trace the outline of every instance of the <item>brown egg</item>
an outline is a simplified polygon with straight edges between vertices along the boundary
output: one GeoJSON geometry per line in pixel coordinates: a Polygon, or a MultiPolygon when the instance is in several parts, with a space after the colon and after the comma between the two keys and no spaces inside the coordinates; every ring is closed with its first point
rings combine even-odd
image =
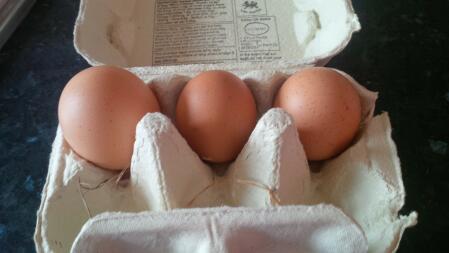
{"type": "Polygon", "coordinates": [[[231,161],[238,155],[249,137],[256,123],[257,112],[255,102],[251,92],[244,82],[236,76],[228,72],[222,71],[208,71],[200,74],[189,81],[182,91],[177,102],[176,115],[176,124],[180,132],[185,138],[194,151],[203,159],[209,161],[218,163],[231,161]]]}
{"type": "Polygon", "coordinates": [[[279,91],[276,97],[274,105],[287,111],[294,119],[299,135],[307,156],[309,160],[325,160],[337,155],[346,149],[353,139],[359,129],[361,118],[361,104],[359,96],[357,92],[348,79],[336,71],[328,68],[314,67],[316,68],[307,68],[300,71],[288,78],[279,91]]]}
{"type": "Polygon", "coordinates": [[[107,66],[92,67],[81,72],[74,76],[65,87],[60,98],[58,112],[59,121],[63,132],[64,137],[73,150],[82,157],[103,168],[115,170],[120,170],[129,167],[134,146],[136,125],[146,113],[160,111],[157,99],[149,87],[145,85],[143,81],[130,72],[120,68],[107,66]]]}

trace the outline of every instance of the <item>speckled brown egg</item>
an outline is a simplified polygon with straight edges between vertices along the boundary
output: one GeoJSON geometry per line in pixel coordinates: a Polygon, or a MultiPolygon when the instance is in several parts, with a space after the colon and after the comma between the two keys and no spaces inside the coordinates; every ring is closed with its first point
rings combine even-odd
{"type": "Polygon", "coordinates": [[[251,92],[245,83],[239,78],[231,73],[223,71],[208,71],[200,74],[189,81],[182,91],[178,99],[176,110],[176,124],[180,132],[195,152],[203,159],[208,161],[217,163],[228,162],[236,158],[239,153],[248,139],[256,123],[257,112],[255,102],[251,92]]]}
{"type": "Polygon", "coordinates": [[[149,87],[145,85],[143,81],[129,71],[120,68],[109,66],[88,68],[74,76],[65,87],[60,98],[58,111],[59,121],[65,139],[73,150],[83,158],[103,168],[115,170],[121,170],[130,166],[135,138],[135,131],[137,123],[147,113],[160,111],[157,99],[149,87]]]}
{"type": "Polygon", "coordinates": [[[346,149],[353,139],[359,129],[361,118],[361,104],[359,95],[348,79],[338,72],[332,69],[320,67],[302,69],[287,79],[280,89],[276,97],[274,105],[287,111],[294,119],[299,135],[307,156],[309,160],[323,160],[331,158],[337,155],[346,149]]]}

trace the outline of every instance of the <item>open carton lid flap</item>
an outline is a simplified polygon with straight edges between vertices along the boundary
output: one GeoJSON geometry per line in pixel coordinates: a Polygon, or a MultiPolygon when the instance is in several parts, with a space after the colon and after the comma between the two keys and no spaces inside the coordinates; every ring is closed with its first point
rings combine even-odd
{"type": "Polygon", "coordinates": [[[213,68],[226,70],[275,69],[286,69],[309,65],[324,65],[332,57],[341,51],[349,43],[352,33],[360,29],[360,24],[349,0],[295,0],[285,1],[253,0],[249,1],[237,0],[198,1],[134,0],[125,1],[117,0],[82,0],[74,32],[74,42],[76,50],[92,65],[107,64],[128,67],[146,66],[157,72],[164,72],[166,66],[185,66],[205,65],[213,68]]]}
{"type": "Polygon", "coordinates": [[[336,253],[340,252],[349,253],[367,252],[368,248],[367,241],[360,227],[341,211],[330,205],[319,205],[315,206],[287,206],[258,209],[254,208],[230,208],[226,207],[207,209],[192,209],[176,210],[165,212],[147,212],[135,214],[113,213],[105,213],[91,219],[85,224],[73,245],[71,252],[76,253],[103,252],[132,252],[136,253],[159,252],[262,252],[311,252],[320,253],[329,252],[336,253]]]}

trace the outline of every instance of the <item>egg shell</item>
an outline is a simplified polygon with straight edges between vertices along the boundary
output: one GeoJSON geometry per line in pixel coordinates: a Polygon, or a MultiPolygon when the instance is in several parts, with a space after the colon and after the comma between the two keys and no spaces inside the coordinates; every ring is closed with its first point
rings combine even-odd
{"type": "MultiPolygon", "coordinates": [[[[188,81],[198,73],[193,72],[188,75],[145,75],[138,69],[132,69],[151,86],[161,101],[161,111],[168,116],[148,114],[140,122],[132,160],[131,177],[119,185],[115,184],[116,174],[97,168],[76,155],[62,138],[61,131],[57,134],[52,152],[48,176],[38,217],[35,238],[38,252],[67,252],[84,223],[97,214],[108,216],[110,211],[137,212],[148,210],[169,210],[173,208],[188,208],[201,207],[204,211],[214,206],[231,205],[241,205],[249,207],[268,207],[282,203],[300,203],[312,205],[322,203],[330,203],[339,208],[359,225],[367,237],[369,250],[375,252],[390,252],[398,246],[400,237],[406,228],[416,224],[416,213],[398,217],[398,213],[404,203],[405,193],[402,182],[400,165],[394,143],[391,138],[391,128],[387,113],[373,118],[374,106],[377,95],[365,89],[344,73],[339,72],[351,80],[361,99],[362,109],[361,132],[351,147],[340,155],[321,165],[317,173],[311,173],[309,180],[303,175],[304,182],[293,180],[286,184],[284,171],[309,165],[292,162],[301,151],[300,145],[286,144],[297,139],[292,125],[288,126],[288,120],[278,120],[286,114],[276,109],[269,109],[280,86],[293,72],[263,71],[252,71],[239,76],[249,85],[258,106],[258,125],[252,136],[237,160],[231,164],[225,176],[217,177],[207,165],[192,151],[173,125],[177,96],[188,81]],[[82,186],[93,187],[110,178],[99,189],[87,190],[82,186]],[[298,192],[305,189],[301,194],[292,194],[290,187],[298,192]],[[197,186],[190,183],[198,181],[197,186]]],[[[146,236],[137,232],[135,236],[146,236]]]]}
{"type": "Polygon", "coordinates": [[[360,128],[361,118],[361,104],[359,96],[357,92],[353,87],[348,79],[336,71],[328,68],[318,67],[314,67],[301,70],[291,76],[282,86],[278,92],[273,106],[282,108],[292,115],[309,160],[325,160],[337,155],[347,148],[354,138],[360,128]]]}
{"type": "Polygon", "coordinates": [[[236,76],[229,72],[216,70],[201,73],[189,81],[180,94],[177,101],[176,114],[176,126],[195,152],[203,159],[212,162],[219,163],[228,162],[234,160],[240,152],[250,135],[256,123],[257,112],[255,102],[251,92],[245,83],[236,76]]]}
{"type": "Polygon", "coordinates": [[[130,166],[135,138],[135,128],[138,122],[146,113],[160,111],[158,102],[152,91],[137,76],[123,69],[110,66],[88,68],[75,75],[67,84],[61,95],[58,110],[58,116],[65,138],[73,149],[81,156],[99,166],[108,169],[121,170],[130,166]]]}

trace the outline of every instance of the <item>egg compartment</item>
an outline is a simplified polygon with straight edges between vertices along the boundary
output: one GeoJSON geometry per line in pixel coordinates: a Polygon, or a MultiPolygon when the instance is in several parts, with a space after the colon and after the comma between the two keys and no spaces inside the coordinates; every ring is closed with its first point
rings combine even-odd
{"type": "MultiPolygon", "coordinates": [[[[37,252],[69,252],[73,241],[79,236],[79,232],[89,233],[89,226],[82,228],[84,224],[100,213],[106,221],[109,214],[115,225],[126,224],[127,217],[117,220],[115,215],[108,212],[131,212],[152,211],[141,216],[149,218],[156,211],[164,211],[170,220],[170,209],[202,207],[205,211],[218,206],[243,206],[251,208],[269,208],[280,205],[311,205],[327,203],[339,208],[360,226],[366,237],[370,252],[395,252],[404,229],[416,223],[416,213],[398,217],[398,212],[404,204],[404,193],[399,161],[391,136],[391,128],[387,113],[372,118],[377,94],[365,89],[346,74],[358,92],[362,102],[363,121],[359,133],[352,146],[339,156],[320,164],[315,164],[317,172],[311,173],[291,117],[281,109],[270,109],[276,92],[291,72],[256,70],[239,75],[251,89],[257,104],[259,120],[245,147],[235,161],[230,164],[224,176],[219,176],[193,152],[172,123],[177,97],[186,83],[196,72],[185,75],[150,75],[145,68],[137,68],[132,70],[151,86],[159,98],[163,114],[159,113],[148,114],[138,123],[130,177],[117,183],[120,174],[98,168],[76,155],[63,139],[62,131],[58,129],[51,155],[48,174],[38,215],[35,238],[37,252]]],[[[145,236],[144,232],[136,230],[137,235],[145,236]]]]}

